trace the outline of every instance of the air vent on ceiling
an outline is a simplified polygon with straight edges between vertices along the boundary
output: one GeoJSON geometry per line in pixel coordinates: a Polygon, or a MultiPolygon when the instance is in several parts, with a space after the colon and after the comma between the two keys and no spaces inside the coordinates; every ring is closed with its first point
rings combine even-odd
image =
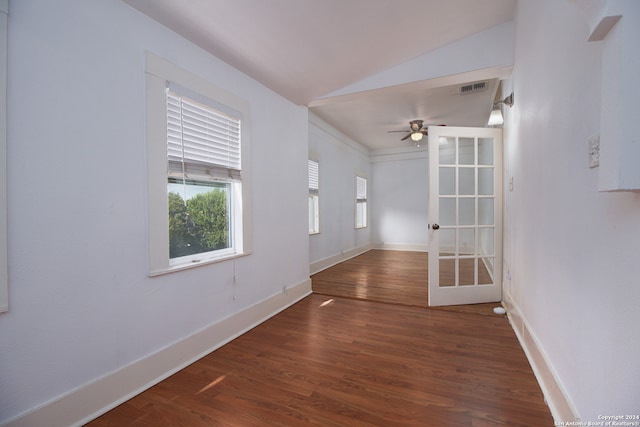
{"type": "Polygon", "coordinates": [[[478,82],[474,83],[466,84],[460,87],[459,92],[460,95],[465,95],[469,94],[483,91],[487,89],[488,87],[487,83],[488,82],[484,81],[482,82],[478,82]]]}

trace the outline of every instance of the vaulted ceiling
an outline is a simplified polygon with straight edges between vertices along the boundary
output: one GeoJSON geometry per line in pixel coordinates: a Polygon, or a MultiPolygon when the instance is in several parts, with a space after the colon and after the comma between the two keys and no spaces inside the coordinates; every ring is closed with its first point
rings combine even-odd
{"type": "Polygon", "coordinates": [[[423,55],[510,21],[513,17],[516,0],[179,0],[122,0],[173,30],[296,104],[306,105],[319,116],[349,136],[372,149],[400,146],[400,134],[387,134],[385,130],[408,129],[408,120],[423,119],[427,123],[475,126],[483,125],[486,120],[499,78],[504,77],[505,69],[496,68],[493,73],[459,75],[455,77],[406,82],[391,87],[355,90],[350,94],[343,93],[345,88],[404,63],[408,63],[423,55]],[[488,86],[483,95],[463,98],[457,92],[465,79],[486,81],[488,86]]]}

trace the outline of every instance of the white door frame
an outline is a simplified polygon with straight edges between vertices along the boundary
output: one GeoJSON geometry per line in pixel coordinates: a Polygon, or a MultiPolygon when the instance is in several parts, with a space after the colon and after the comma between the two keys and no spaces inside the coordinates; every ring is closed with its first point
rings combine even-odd
{"type": "Polygon", "coordinates": [[[440,126],[428,126],[429,161],[429,294],[429,305],[434,306],[498,302],[502,297],[502,203],[503,199],[502,128],[475,128],[440,126]],[[479,197],[477,179],[480,169],[486,169],[488,166],[478,166],[478,138],[494,138],[493,183],[494,216],[493,220],[494,252],[490,257],[480,255],[478,239],[479,231],[493,228],[485,225],[479,225],[477,207],[474,212],[475,218],[472,228],[474,232],[474,246],[472,255],[461,255],[460,246],[457,235],[460,231],[459,222],[459,199],[475,200],[475,206],[478,207],[478,200],[487,197],[483,195],[479,197]],[[459,286],[458,272],[455,273],[455,283],[450,286],[440,286],[440,235],[441,231],[440,204],[440,138],[455,138],[455,154],[454,165],[446,164],[443,169],[454,169],[455,185],[454,196],[444,196],[455,201],[454,225],[442,226],[442,229],[454,230],[455,247],[452,253],[443,256],[453,260],[457,270],[461,258],[473,256],[476,261],[475,283],[468,286],[459,286]],[[461,169],[474,169],[475,187],[473,196],[459,197],[458,179],[461,169]],[[459,138],[474,138],[474,156],[473,165],[459,165],[458,146],[459,138]],[[493,284],[478,284],[478,264],[487,259],[492,259],[493,284]]]}

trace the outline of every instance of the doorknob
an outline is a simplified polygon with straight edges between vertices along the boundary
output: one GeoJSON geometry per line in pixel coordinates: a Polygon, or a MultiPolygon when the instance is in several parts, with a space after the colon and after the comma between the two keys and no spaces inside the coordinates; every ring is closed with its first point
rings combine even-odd
{"type": "Polygon", "coordinates": [[[441,227],[437,224],[433,224],[432,227],[433,230],[437,230],[441,227]]]}

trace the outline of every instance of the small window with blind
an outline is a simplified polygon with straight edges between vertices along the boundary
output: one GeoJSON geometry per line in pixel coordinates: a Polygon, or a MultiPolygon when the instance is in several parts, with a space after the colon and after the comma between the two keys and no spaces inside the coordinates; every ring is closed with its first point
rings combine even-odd
{"type": "Polygon", "coordinates": [[[233,253],[232,200],[234,188],[232,184],[241,182],[240,147],[240,119],[167,89],[167,136],[169,235],[169,249],[171,262],[182,257],[217,251],[221,253],[233,253]]]}
{"type": "Polygon", "coordinates": [[[147,82],[147,166],[149,275],[153,276],[245,255],[251,253],[250,189],[249,150],[249,107],[246,101],[152,54],[147,52],[146,78],[147,82]]]}
{"type": "Polygon", "coordinates": [[[359,176],[356,176],[356,209],[355,228],[363,228],[367,227],[367,179],[359,176]]]}
{"type": "Polygon", "coordinates": [[[308,180],[309,194],[308,198],[309,218],[309,234],[319,234],[319,161],[310,159],[308,161],[308,180]]]}

